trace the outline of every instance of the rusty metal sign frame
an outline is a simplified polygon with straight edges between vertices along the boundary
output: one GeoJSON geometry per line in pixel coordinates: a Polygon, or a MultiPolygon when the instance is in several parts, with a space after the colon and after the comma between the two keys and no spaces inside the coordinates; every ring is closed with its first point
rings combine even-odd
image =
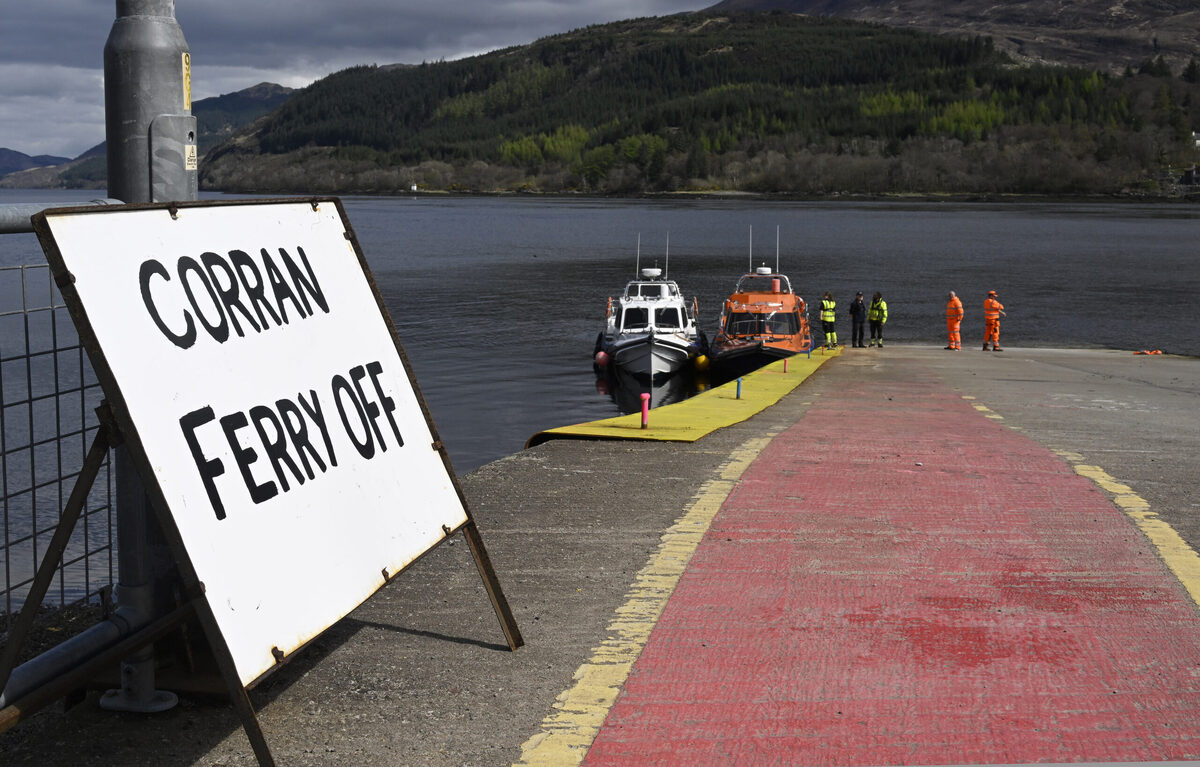
{"type": "Polygon", "coordinates": [[[465,521],[457,527],[442,526],[444,535],[394,574],[384,570],[382,582],[375,594],[418,560],[458,532],[462,532],[510,649],[515,650],[524,643],[446,450],[416,380],[412,368],[361,247],[339,198],[333,197],[308,197],[300,198],[188,202],[124,206],[110,210],[50,209],[33,217],[34,228],[51,267],[51,271],[100,382],[112,417],[112,426],[128,450],[147,493],[181,577],[185,594],[200,595],[190,603],[203,629],[257,759],[263,766],[275,764],[247,692],[308,643],[301,644],[285,657],[282,652],[276,654],[277,664],[246,684],[242,683],[232,652],[218,624],[186,546],[114,374],[84,306],[47,218],[56,216],[107,215],[141,211],[167,211],[173,216],[190,208],[208,208],[308,204],[316,211],[321,204],[335,206],[359,265],[409,381],[423,417],[434,440],[432,448],[437,451],[465,513],[465,521]]]}

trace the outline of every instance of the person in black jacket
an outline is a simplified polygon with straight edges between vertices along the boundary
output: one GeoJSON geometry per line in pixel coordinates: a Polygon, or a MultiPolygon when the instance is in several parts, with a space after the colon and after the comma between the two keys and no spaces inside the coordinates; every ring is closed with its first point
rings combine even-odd
{"type": "Polygon", "coordinates": [[[861,291],[856,293],[855,298],[848,308],[852,323],[852,346],[858,348],[865,348],[864,339],[864,334],[867,311],[866,305],[864,303],[863,294],[861,291]]]}

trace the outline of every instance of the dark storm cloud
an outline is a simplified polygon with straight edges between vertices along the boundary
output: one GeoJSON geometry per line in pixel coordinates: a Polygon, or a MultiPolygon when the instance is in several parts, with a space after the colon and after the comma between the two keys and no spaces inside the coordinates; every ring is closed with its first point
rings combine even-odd
{"type": "MultiPolygon", "coordinates": [[[[449,3],[426,0],[342,0],[336,3],[302,0],[176,0],[175,11],[193,57],[193,96],[200,98],[231,92],[265,81],[296,87],[355,64],[415,63],[457,58],[513,45],[592,24],[637,17],[665,15],[704,8],[714,0],[455,0],[449,3]]],[[[27,0],[17,8],[9,7],[0,31],[0,146],[31,154],[77,155],[103,139],[102,49],[115,15],[115,3],[98,0],[27,0]]]]}

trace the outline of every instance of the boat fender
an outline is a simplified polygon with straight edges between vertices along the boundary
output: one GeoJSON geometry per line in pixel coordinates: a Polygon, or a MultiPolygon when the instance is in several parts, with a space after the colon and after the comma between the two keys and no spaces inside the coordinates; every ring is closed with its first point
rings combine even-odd
{"type": "Polygon", "coordinates": [[[710,362],[708,356],[700,353],[694,360],[694,368],[698,371],[705,371],[708,369],[710,362]]]}
{"type": "Polygon", "coordinates": [[[601,350],[596,353],[594,360],[596,365],[601,368],[606,368],[609,361],[609,355],[605,351],[601,350]]]}

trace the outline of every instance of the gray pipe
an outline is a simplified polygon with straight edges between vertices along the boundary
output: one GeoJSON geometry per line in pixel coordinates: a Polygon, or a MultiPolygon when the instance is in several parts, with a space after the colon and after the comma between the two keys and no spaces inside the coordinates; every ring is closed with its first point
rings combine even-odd
{"type": "Polygon", "coordinates": [[[94,626],[13,669],[8,682],[0,695],[0,709],[60,677],[112,646],[147,622],[147,617],[127,608],[121,608],[104,621],[94,626]]]}
{"type": "Polygon", "coordinates": [[[120,199],[107,198],[92,200],[87,202],[23,203],[0,205],[0,234],[23,233],[29,233],[34,231],[31,222],[32,216],[44,210],[54,208],[118,205],[122,204],[120,199]]]}

